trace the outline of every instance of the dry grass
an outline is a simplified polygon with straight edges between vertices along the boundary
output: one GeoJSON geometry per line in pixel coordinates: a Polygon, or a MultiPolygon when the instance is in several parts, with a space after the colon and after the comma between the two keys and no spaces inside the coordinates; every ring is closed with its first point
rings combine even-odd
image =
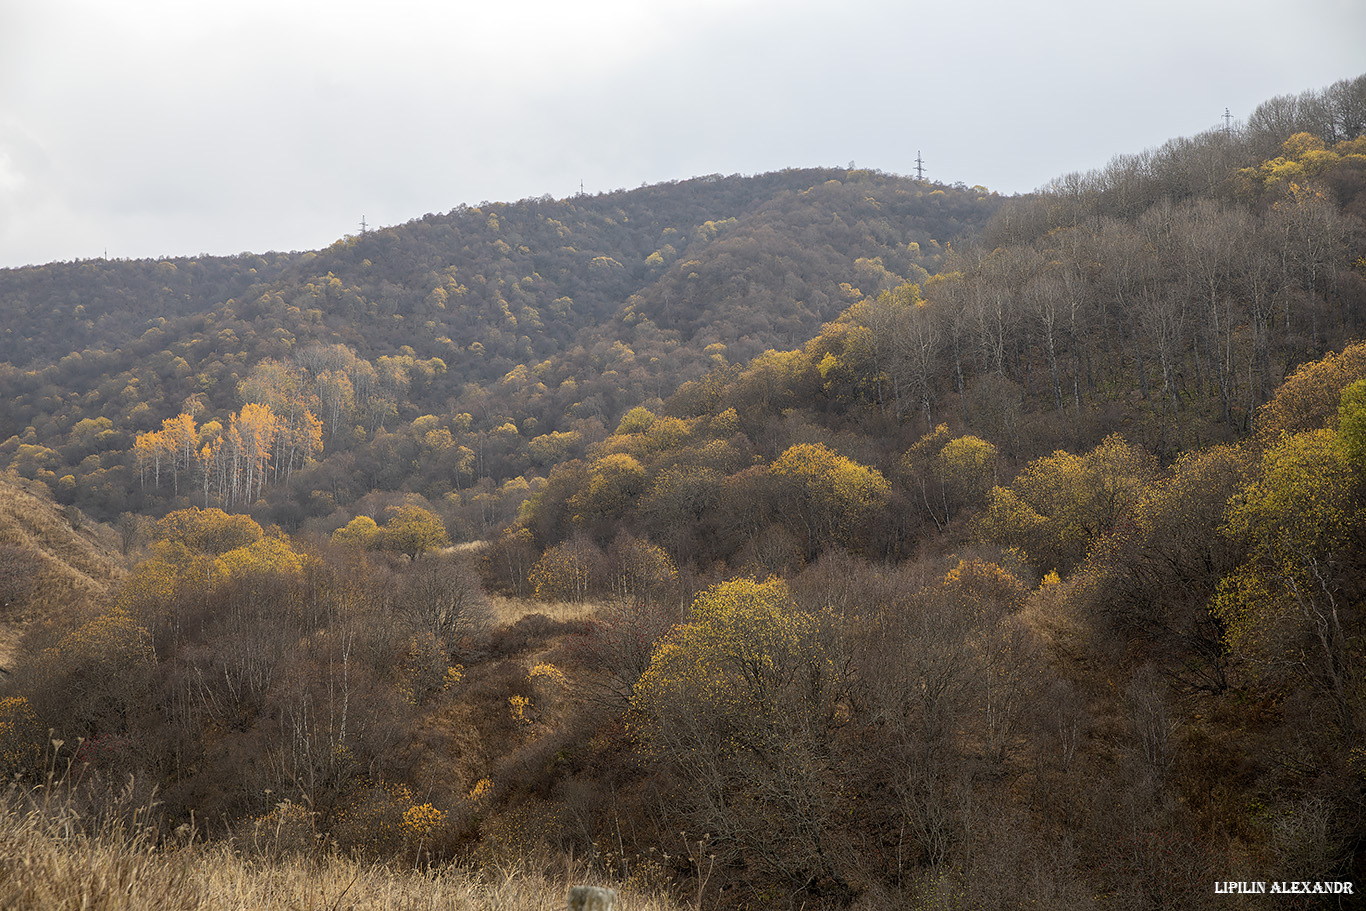
{"type": "MultiPolygon", "coordinates": [[[[304,860],[254,868],[220,849],[214,862],[200,866],[194,878],[204,886],[202,909],[276,909],[323,908],[390,909],[408,911],[417,909],[486,911],[564,911],[569,884],[532,873],[503,871],[482,877],[451,869],[432,873],[397,871],[335,858],[320,866],[304,860]]],[[[621,890],[621,908],[642,911],[671,911],[673,906],[660,898],[621,890]]]]}
{"type": "Polygon", "coordinates": [[[23,627],[18,624],[0,621],[0,669],[8,669],[13,667],[18,648],[18,644],[23,634],[23,627]]]}
{"type": "Polygon", "coordinates": [[[461,542],[444,549],[442,552],[472,554],[477,554],[483,551],[487,547],[489,542],[485,540],[477,540],[473,541],[461,542]]]}
{"type": "Polygon", "coordinates": [[[29,594],[18,602],[6,605],[0,620],[0,668],[12,668],[18,644],[30,622],[50,621],[62,624],[79,623],[82,612],[106,599],[128,571],[119,553],[117,534],[105,526],[83,520],[76,511],[69,512],[53,502],[44,486],[8,472],[0,474],[0,544],[8,545],[34,557],[37,567],[29,594]]]}
{"type": "MultiPolygon", "coordinates": [[[[528,598],[517,598],[500,595],[490,595],[490,619],[495,625],[502,626],[510,625],[529,615],[542,614],[555,621],[567,621],[589,617],[596,613],[599,605],[590,601],[581,603],[567,602],[549,602],[528,598]]],[[[489,546],[489,542],[485,540],[458,543],[439,552],[451,554],[477,555],[489,546]]]]}
{"type": "Polygon", "coordinates": [[[0,474],[0,542],[37,552],[42,562],[29,603],[23,609],[24,618],[47,617],[72,605],[101,601],[126,574],[127,569],[119,553],[116,533],[108,527],[82,519],[77,511],[69,511],[52,501],[45,487],[10,473],[0,474]]]}
{"type": "Polygon", "coordinates": [[[570,621],[592,616],[598,611],[599,603],[588,601],[582,603],[566,602],[550,602],[527,599],[521,599],[495,595],[490,597],[491,618],[494,623],[501,626],[511,625],[526,616],[537,614],[542,614],[555,621],[570,621]]]}
{"type": "MultiPolygon", "coordinates": [[[[0,908],[22,911],[56,909],[90,909],[94,911],[199,911],[299,911],[303,909],[343,909],[388,911],[560,911],[565,908],[569,884],[586,880],[578,876],[551,877],[517,868],[479,873],[453,867],[433,870],[398,870],[335,856],[322,859],[298,858],[270,861],[237,853],[224,843],[195,843],[183,835],[159,846],[153,829],[137,825],[137,811],[115,816],[126,821],[87,826],[66,804],[56,805],[14,788],[0,800],[0,908]]],[[[678,907],[660,894],[627,885],[618,887],[621,911],[674,911],[678,907]]]]}

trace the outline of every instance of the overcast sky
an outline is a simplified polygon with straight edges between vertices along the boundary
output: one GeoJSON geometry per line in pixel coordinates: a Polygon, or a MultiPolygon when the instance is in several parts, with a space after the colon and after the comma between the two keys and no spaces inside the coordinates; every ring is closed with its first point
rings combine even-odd
{"type": "Polygon", "coordinates": [[[132,258],[320,248],[359,227],[395,224],[465,203],[590,193],[712,173],[759,173],[789,167],[848,165],[910,174],[919,150],[930,179],[983,185],[1003,193],[1029,192],[1058,176],[1220,125],[1225,107],[1240,121],[1267,97],[1315,89],[1366,72],[1366,2],[1358,0],[1155,0],[1120,5],[1088,0],[694,0],[660,3],[649,0],[385,0],[0,0],[0,267],[97,257],[132,258]]]}

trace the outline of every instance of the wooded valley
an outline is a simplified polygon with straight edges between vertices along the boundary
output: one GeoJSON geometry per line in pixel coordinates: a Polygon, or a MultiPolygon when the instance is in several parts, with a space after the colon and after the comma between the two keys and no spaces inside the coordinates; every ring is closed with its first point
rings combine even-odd
{"type": "MultiPolygon", "coordinates": [[[[1366,586],[1366,76],[1264,103],[1243,126],[1181,139],[1017,198],[867,170],[817,169],[707,177],[593,196],[480,204],[345,238],[319,252],[49,264],[0,273],[0,769],[14,784],[2,810],[20,819],[60,786],[73,833],[127,819],[158,857],[196,839],[246,858],[559,876],[568,867],[666,905],[717,908],[1206,908],[1219,881],[1352,881],[1366,890],[1366,586]]],[[[1251,906],[1338,907],[1343,898],[1250,896],[1251,906]]],[[[20,901],[25,884],[0,875],[0,905],[20,901]]]]}

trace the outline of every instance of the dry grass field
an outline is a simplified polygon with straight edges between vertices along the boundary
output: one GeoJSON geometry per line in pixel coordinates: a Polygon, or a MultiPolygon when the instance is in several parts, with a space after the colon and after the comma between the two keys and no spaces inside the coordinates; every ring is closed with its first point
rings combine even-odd
{"type": "MultiPolygon", "coordinates": [[[[272,856],[258,844],[248,853],[223,842],[200,843],[184,830],[165,838],[140,821],[147,817],[134,806],[101,821],[83,818],[69,801],[14,789],[0,797],[0,907],[12,911],[50,911],[63,908],[92,911],[342,911],[563,911],[569,886],[591,880],[571,868],[556,876],[516,867],[474,872],[463,868],[405,869],[357,861],[333,854],[322,857],[272,856]]],[[[658,891],[616,883],[621,911],[674,911],[678,906],[658,891]]]]}

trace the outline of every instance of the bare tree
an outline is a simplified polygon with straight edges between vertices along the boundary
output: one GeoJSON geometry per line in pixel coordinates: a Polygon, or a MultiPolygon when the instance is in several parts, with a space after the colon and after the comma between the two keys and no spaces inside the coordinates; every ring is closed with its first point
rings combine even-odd
{"type": "Polygon", "coordinates": [[[459,556],[440,556],[417,562],[400,576],[395,599],[395,609],[417,632],[428,633],[449,649],[460,636],[474,631],[485,622],[488,616],[489,605],[475,569],[459,556]]]}

